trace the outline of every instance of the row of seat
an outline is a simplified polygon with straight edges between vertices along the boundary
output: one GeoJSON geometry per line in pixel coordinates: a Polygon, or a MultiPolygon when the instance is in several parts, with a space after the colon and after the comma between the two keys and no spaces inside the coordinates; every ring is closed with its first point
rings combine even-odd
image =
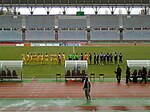
{"type": "MultiPolygon", "coordinates": [[[[94,82],[96,77],[95,73],[91,73],[90,75],[90,79],[91,81],[94,80],[94,82]]],[[[99,81],[100,81],[102,77],[102,81],[104,81],[104,74],[98,74],[99,81]]]]}
{"type": "MultiPolygon", "coordinates": [[[[75,76],[76,75],[69,76],[71,75],[69,71],[68,70],[68,74],[66,74],[65,79],[68,78],[83,78],[87,75],[86,74],[82,74],[75,76]]],[[[93,79],[95,82],[96,75],[93,73],[90,74],[90,78],[91,82],[93,79]]],[[[61,74],[56,74],[56,81],[58,81],[58,78],[60,82],[61,80],[61,74]]],[[[100,74],[98,75],[99,77],[99,82],[102,78],[102,81],[104,81],[104,74],[100,74]]],[[[84,73],[84,72],[83,71],[83,73],[84,73]]]]}

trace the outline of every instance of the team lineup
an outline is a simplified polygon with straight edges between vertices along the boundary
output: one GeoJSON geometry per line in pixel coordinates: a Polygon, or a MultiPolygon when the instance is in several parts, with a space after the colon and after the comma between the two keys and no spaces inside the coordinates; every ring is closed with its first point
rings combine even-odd
{"type": "Polygon", "coordinates": [[[106,53],[106,54],[102,52],[101,53],[100,55],[96,53],[92,54],[93,53],[81,53],[80,55],[77,53],[70,54],[69,53],[68,58],[67,58],[65,53],[57,53],[59,54],[54,53],[48,54],[49,53],[42,54],[38,53],[38,54],[33,53],[29,53],[23,54],[22,55],[23,64],[26,65],[47,65],[45,64],[55,65],[59,64],[60,65],[64,65],[65,63],[66,58],[68,60],[87,60],[89,65],[93,64],[95,65],[99,65],[112,64],[114,64],[112,63],[117,64],[119,60],[119,63],[123,63],[123,57],[122,53],[119,53],[119,55],[116,51],[114,54],[110,53],[106,53]]]}

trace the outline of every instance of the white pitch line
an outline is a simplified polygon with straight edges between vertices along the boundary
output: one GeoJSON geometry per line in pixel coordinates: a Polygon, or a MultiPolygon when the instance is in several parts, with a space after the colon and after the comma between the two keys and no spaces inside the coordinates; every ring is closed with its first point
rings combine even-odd
{"type": "Polygon", "coordinates": [[[73,53],[75,53],[75,49],[73,45],[73,53]]]}

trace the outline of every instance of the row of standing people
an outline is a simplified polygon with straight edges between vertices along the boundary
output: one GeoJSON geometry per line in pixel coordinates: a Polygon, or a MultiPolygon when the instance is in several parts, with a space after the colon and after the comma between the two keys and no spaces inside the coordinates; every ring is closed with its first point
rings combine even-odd
{"type": "Polygon", "coordinates": [[[46,64],[50,64],[54,65],[59,64],[64,64],[65,63],[65,59],[66,59],[65,53],[61,53],[63,54],[59,53],[58,55],[55,53],[51,53],[49,56],[48,53],[42,54],[37,53],[39,54],[37,54],[33,53],[35,54],[30,53],[32,54],[26,53],[28,54],[22,54],[22,59],[24,64],[27,65],[29,64],[30,66],[30,64],[33,65],[31,64],[36,65],[42,64],[40,65],[46,64]]]}
{"type": "MultiPolygon", "coordinates": [[[[146,85],[147,82],[147,78],[146,80],[147,73],[147,71],[146,67],[143,66],[141,73],[141,78],[142,78],[140,82],[141,84],[144,80],[146,85]]],[[[119,64],[115,72],[116,76],[117,82],[120,83],[122,71],[121,66],[120,68],[119,64]]],[[[129,67],[127,65],[126,72],[126,82],[128,85],[128,82],[132,82],[131,78],[130,80],[131,76],[131,71],[129,67]]],[[[135,78],[137,79],[136,75],[135,78]]],[[[134,76],[133,79],[134,80],[134,76]]],[[[133,82],[134,82],[135,81],[133,81],[133,82]]]]}
{"type": "MultiPolygon", "coordinates": [[[[118,56],[119,58],[119,63],[122,63],[123,61],[122,57],[123,57],[121,52],[119,55],[115,52],[114,55],[111,53],[106,53],[106,54],[101,52],[101,54],[100,55],[95,53],[94,54],[90,53],[84,53],[86,54],[81,53],[79,57],[78,53],[70,54],[68,56],[68,60],[87,60],[89,64],[100,64],[102,65],[112,63],[114,62],[116,65],[118,62],[118,56]]],[[[55,53],[51,53],[49,56],[48,53],[43,54],[39,54],[38,52],[38,54],[26,53],[27,54],[22,54],[22,59],[25,65],[30,64],[35,64],[33,65],[42,64],[55,64],[53,65],[60,64],[64,64],[66,59],[66,54],[64,53],[60,54],[62,53],[57,54],[55,53]]]]}
{"type": "Polygon", "coordinates": [[[99,64],[103,65],[106,64],[110,64],[114,62],[116,65],[118,62],[118,60],[120,64],[121,63],[123,62],[123,56],[121,52],[118,56],[118,53],[116,52],[115,51],[114,55],[111,53],[105,53],[101,52],[101,54],[93,53],[95,54],[89,53],[84,53],[86,54],[81,53],[80,56],[80,58],[78,54],[79,53],[70,54],[68,55],[68,59],[71,60],[88,60],[88,62],[91,66],[91,64],[96,64],[94,65],[99,64]],[[119,59],[118,58],[119,56],[119,59]]]}

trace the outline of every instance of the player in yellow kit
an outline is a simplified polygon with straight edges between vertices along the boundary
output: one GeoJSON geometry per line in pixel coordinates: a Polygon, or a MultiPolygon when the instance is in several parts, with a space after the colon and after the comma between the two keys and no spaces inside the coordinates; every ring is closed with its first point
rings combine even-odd
{"type": "Polygon", "coordinates": [[[29,64],[30,60],[30,54],[28,52],[26,55],[26,64],[29,64]]]}
{"type": "Polygon", "coordinates": [[[53,55],[53,62],[55,66],[57,63],[57,56],[55,52],[53,55]]]}
{"type": "Polygon", "coordinates": [[[63,53],[62,56],[62,65],[66,64],[65,63],[65,56],[66,58],[65,53],[63,53]]]}
{"type": "Polygon", "coordinates": [[[40,63],[40,54],[38,52],[37,59],[37,65],[41,64],[40,63]]]}
{"type": "Polygon", "coordinates": [[[24,66],[26,63],[26,61],[25,54],[22,54],[22,59],[24,66]]]}
{"type": "Polygon", "coordinates": [[[33,54],[33,64],[36,65],[37,63],[37,55],[35,54],[33,54]]]}
{"type": "Polygon", "coordinates": [[[51,53],[50,56],[50,64],[53,65],[53,59],[54,61],[53,57],[53,53],[51,53]]]}
{"type": "Polygon", "coordinates": [[[47,53],[44,55],[44,60],[45,64],[48,64],[49,60],[49,57],[47,53]]]}
{"type": "Polygon", "coordinates": [[[40,56],[40,63],[42,66],[44,59],[44,57],[42,53],[40,56]]]}

